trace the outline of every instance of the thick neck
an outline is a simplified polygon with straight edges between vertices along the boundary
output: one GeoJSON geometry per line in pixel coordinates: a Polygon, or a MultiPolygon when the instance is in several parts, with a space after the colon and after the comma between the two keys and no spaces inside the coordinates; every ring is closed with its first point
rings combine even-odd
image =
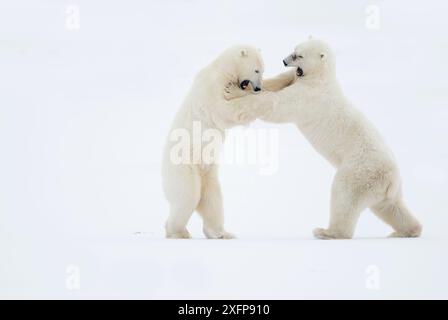
{"type": "Polygon", "coordinates": [[[312,73],[306,74],[303,78],[305,81],[314,83],[318,84],[319,83],[323,83],[332,82],[336,81],[336,74],[334,65],[330,65],[323,69],[312,73]]]}
{"type": "Polygon", "coordinates": [[[224,86],[231,82],[232,83],[238,84],[238,82],[237,71],[235,67],[235,63],[229,62],[226,58],[226,61],[225,61],[219,57],[214,61],[213,61],[210,67],[212,67],[214,71],[213,73],[215,78],[218,82],[224,86]]]}

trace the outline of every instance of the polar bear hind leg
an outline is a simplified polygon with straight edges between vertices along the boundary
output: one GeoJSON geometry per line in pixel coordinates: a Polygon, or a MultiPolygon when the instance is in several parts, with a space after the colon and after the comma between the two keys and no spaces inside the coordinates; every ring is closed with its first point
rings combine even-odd
{"type": "Polygon", "coordinates": [[[398,237],[402,238],[415,237],[419,237],[422,231],[422,227],[418,220],[414,217],[406,206],[401,199],[395,200],[387,199],[371,207],[371,210],[382,220],[386,223],[390,225],[395,231],[389,237],[398,237]]]}
{"type": "Polygon", "coordinates": [[[357,180],[354,175],[350,170],[339,170],[336,175],[333,181],[331,199],[330,218],[329,229],[318,228],[313,231],[315,238],[327,240],[332,239],[351,239],[353,236],[357,222],[362,211],[368,207],[370,200],[369,193],[357,184],[357,180]]]}
{"type": "Polygon", "coordinates": [[[224,219],[222,193],[217,174],[217,170],[214,168],[207,174],[202,177],[202,185],[201,198],[197,210],[203,220],[203,231],[206,237],[210,239],[231,239],[235,238],[233,234],[229,233],[224,230],[224,219]]]}
{"type": "Polygon", "coordinates": [[[186,227],[191,216],[198,204],[200,199],[200,193],[201,185],[200,176],[196,173],[192,172],[186,168],[179,168],[172,173],[176,175],[176,179],[171,181],[173,185],[168,187],[166,192],[168,200],[170,204],[170,214],[166,224],[166,237],[172,239],[187,239],[191,237],[186,227]]]}
{"type": "Polygon", "coordinates": [[[360,214],[366,207],[361,205],[360,201],[354,201],[356,197],[351,197],[351,199],[347,199],[347,195],[339,193],[333,193],[331,204],[331,212],[329,229],[317,228],[313,232],[315,237],[323,240],[338,239],[352,239],[356,225],[359,218],[360,214]]]}

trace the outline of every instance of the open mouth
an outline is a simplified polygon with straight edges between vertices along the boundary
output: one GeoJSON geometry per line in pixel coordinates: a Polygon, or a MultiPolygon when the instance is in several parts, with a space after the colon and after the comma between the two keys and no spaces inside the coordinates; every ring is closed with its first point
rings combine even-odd
{"type": "Polygon", "coordinates": [[[240,87],[243,91],[244,90],[249,86],[250,82],[249,80],[245,80],[240,83],[240,87]]]}
{"type": "Polygon", "coordinates": [[[297,69],[297,76],[302,77],[304,75],[303,71],[299,66],[297,69]]]}

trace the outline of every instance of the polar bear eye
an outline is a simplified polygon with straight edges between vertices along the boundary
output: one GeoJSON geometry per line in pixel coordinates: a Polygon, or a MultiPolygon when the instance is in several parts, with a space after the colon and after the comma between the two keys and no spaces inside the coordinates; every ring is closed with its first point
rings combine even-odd
{"type": "Polygon", "coordinates": [[[298,55],[297,58],[302,59],[303,59],[303,56],[302,55],[298,55]]]}
{"type": "Polygon", "coordinates": [[[255,74],[256,72],[257,74],[261,72],[259,70],[255,70],[255,74]]]}

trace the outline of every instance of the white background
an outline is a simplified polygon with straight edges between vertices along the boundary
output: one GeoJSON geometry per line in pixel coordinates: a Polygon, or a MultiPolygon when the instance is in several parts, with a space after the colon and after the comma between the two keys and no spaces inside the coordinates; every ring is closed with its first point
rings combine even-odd
{"type": "Polygon", "coordinates": [[[174,1],[86,1],[17,0],[0,2],[0,298],[286,298],[448,298],[447,255],[448,139],[448,71],[447,4],[442,1],[208,1],[204,0],[174,1]],[[373,121],[394,151],[401,168],[406,201],[425,226],[422,239],[385,239],[391,230],[366,210],[359,223],[354,241],[321,241],[311,238],[312,228],[327,226],[332,167],[312,149],[294,126],[255,122],[250,128],[273,128],[279,131],[278,173],[260,176],[257,165],[222,165],[221,173],[228,230],[240,236],[236,241],[204,241],[199,218],[193,217],[190,228],[195,240],[165,241],[163,225],[169,209],[161,189],[160,162],[162,149],[169,126],[196,73],[226,47],[244,42],[261,47],[268,77],[284,71],[281,60],[311,34],[331,43],[337,55],[339,78],[347,96],[373,121]],[[369,4],[380,8],[380,29],[366,28],[369,4]],[[72,30],[68,18],[72,6],[80,10],[80,30],[72,30]]]}

